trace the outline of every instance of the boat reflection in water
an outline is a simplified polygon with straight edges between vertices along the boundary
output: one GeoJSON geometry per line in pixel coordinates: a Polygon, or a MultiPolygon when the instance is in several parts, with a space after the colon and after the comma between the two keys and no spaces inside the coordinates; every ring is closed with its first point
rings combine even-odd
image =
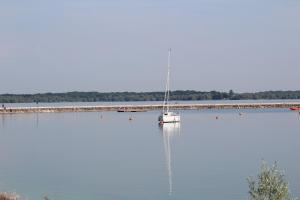
{"type": "Polygon", "coordinates": [[[164,147],[165,156],[167,172],[168,174],[169,190],[169,194],[171,197],[173,188],[172,173],[172,163],[171,158],[172,160],[171,147],[171,138],[177,135],[178,137],[180,134],[180,123],[164,123],[159,125],[162,132],[164,147]]]}

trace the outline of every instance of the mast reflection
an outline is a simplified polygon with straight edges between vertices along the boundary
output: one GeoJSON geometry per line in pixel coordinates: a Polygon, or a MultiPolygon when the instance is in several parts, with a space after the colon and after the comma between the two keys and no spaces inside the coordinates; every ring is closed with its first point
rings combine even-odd
{"type": "Polygon", "coordinates": [[[40,127],[39,126],[39,113],[36,113],[36,128],[40,127]]]}
{"type": "Polygon", "coordinates": [[[6,122],[5,115],[3,114],[1,114],[1,120],[2,128],[5,128],[5,120],[6,122]]]}
{"type": "Polygon", "coordinates": [[[169,189],[169,194],[171,197],[173,190],[172,169],[172,162],[171,145],[171,141],[170,143],[171,138],[175,136],[176,135],[180,135],[180,123],[165,123],[159,125],[162,132],[164,145],[165,158],[166,162],[166,166],[168,175],[169,189]]]}

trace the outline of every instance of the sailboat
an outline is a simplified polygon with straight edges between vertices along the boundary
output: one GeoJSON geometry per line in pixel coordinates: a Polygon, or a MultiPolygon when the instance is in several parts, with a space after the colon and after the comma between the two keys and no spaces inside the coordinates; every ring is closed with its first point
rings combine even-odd
{"type": "Polygon", "coordinates": [[[173,123],[180,122],[180,117],[179,113],[171,112],[169,109],[170,91],[170,65],[171,49],[169,49],[168,56],[168,66],[167,77],[165,94],[164,99],[163,105],[163,109],[161,114],[158,119],[159,123],[173,123]]]}

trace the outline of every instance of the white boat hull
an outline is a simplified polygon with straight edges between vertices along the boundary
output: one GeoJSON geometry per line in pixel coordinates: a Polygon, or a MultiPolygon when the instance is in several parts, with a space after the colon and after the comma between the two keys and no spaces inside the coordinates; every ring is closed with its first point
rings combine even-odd
{"type": "Polygon", "coordinates": [[[158,121],[161,123],[173,123],[180,122],[180,115],[175,113],[169,112],[167,113],[163,113],[165,114],[160,115],[158,121]]]}

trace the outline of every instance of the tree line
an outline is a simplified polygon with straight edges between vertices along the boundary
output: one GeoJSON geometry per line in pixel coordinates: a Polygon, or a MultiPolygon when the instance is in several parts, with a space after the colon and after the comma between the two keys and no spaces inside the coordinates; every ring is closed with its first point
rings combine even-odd
{"type": "MultiPolygon", "coordinates": [[[[162,101],[164,98],[164,92],[107,92],[103,93],[99,92],[68,92],[64,93],[49,93],[27,94],[0,94],[0,103],[17,103],[60,102],[99,102],[128,101],[162,101]]],[[[223,92],[213,91],[205,92],[190,90],[178,90],[170,92],[171,100],[178,101],[184,101],[207,100],[245,100],[268,99],[300,99],[300,91],[269,91],[250,93],[236,93],[231,90],[228,92],[223,92]]]]}

